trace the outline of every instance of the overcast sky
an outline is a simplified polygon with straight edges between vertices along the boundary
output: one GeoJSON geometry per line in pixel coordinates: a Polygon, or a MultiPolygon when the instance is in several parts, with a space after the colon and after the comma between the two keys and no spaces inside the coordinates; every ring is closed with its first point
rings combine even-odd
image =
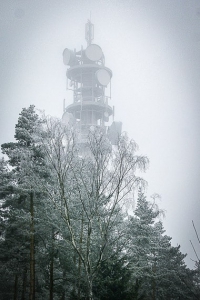
{"type": "Polygon", "coordinates": [[[167,234],[172,237],[172,245],[180,244],[182,253],[188,253],[187,263],[191,268],[193,264],[190,258],[196,259],[189,240],[193,241],[200,255],[200,247],[197,243],[192,225],[193,219],[200,234],[200,227],[200,116],[200,0],[124,0],[119,1],[93,0],[89,1],[63,0],[19,0],[7,1],[0,0],[0,60],[1,64],[0,73],[0,143],[9,142],[13,140],[15,124],[23,107],[27,107],[31,104],[51,115],[61,117],[64,97],[67,105],[71,103],[72,97],[71,92],[66,91],[66,68],[62,61],[62,53],[65,47],[80,50],[81,46],[86,47],[85,34],[85,24],[91,13],[91,19],[94,24],[95,37],[94,42],[102,47],[106,60],[106,66],[113,70],[112,89],[112,98],[110,104],[115,106],[115,121],[123,121],[123,128],[137,143],[140,149],[139,153],[149,156],[150,162],[150,168],[144,177],[148,182],[148,195],[155,193],[161,194],[160,207],[166,210],[164,225],[167,234]]]}

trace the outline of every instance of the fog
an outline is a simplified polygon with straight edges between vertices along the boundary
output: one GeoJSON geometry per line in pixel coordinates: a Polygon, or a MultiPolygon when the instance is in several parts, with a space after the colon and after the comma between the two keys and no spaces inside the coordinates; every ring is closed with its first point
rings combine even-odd
{"type": "Polygon", "coordinates": [[[113,71],[112,86],[112,98],[110,104],[115,106],[115,121],[123,121],[123,128],[139,145],[140,153],[148,156],[150,160],[150,166],[144,177],[148,182],[147,195],[157,193],[161,195],[161,199],[158,203],[160,207],[166,210],[166,216],[163,222],[167,234],[172,237],[172,245],[180,244],[182,253],[189,253],[186,262],[192,268],[194,264],[191,259],[196,259],[189,240],[192,240],[199,254],[200,246],[197,242],[192,225],[193,219],[200,234],[200,227],[199,213],[200,209],[200,157],[199,153],[200,145],[200,37],[200,1],[190,0],[166,0],[88,1],[65,0],[55,1],[8,0],[0,2],[0,60],[1,64],[0,79],[0,101],[1,105],[0,116],[0,144],[12,141],[14,136],[14,128],[20,112],[23,107],[27,107],[31,104],[51,115],[61,117],[63,110],[63,98],[68,106],[72,100],[72,92],[66,90],[66,68],[62,61],[62,53],[65,47],[80,50],[81,45],[86,46],[85,35],[85,24],[91,13],[91,20],[94,25],[94,43],[100,45],[105,55],[106,65],[113,71]]]}

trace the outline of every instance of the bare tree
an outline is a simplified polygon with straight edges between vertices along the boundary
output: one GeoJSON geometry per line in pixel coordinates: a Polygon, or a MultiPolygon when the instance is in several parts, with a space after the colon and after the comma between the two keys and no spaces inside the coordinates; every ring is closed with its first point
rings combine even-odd
{"type": "Polygon", "coordinates": [[[116,221],[120,213],[120,210],[126,201],[127,197],[139,183],[144,181],[135,174],[139,170],[145,171],[149,159],[145,157],[136,155],[137,146],[134,141],[129,141],[126,135],[120,135],[117,146],[112,147],[105,133],[99,128],[89,132],[87,145],[82,145],[78,142],[76,131],[71,127],[67,127],[58,120],[46,119],[46,128],[41,131],[39,141],[41,144],[46,158],[46,162],[52,174],[51,179],[42,183],[49,197],[53,202],[55,209],[67,227],[68,235],[60,234],[73,248],[78,258],[78,270],[80,279],[82,270],[86,277],[88,288],[88,296],[90,300],[93,300],[93,281],[101,262],[106,258],[106,249],[111,240],[114,247],[119,237],[113,238],[116,234],[116,221]]]}

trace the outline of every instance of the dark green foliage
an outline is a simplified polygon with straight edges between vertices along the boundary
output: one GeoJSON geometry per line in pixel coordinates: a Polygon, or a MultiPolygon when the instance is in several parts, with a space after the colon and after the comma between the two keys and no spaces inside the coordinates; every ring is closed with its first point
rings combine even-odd
{"type": "Polygon", "coordinates": [[[120,258],[119,255],[114,255],[113,257],[106,261],[101,263],[98,273],[97,277],[94,284],[94,294],[96,294],[98,298],[99,299],[104,300],[108,299],[113,300],[118,300],[122,299],[126,300],[130,299],[131,295],[128,286],[131,275],[131,273],[126,264],[127,264],[125,257],[120,258]]]}
{"type": "MultiPolygon", "coordinates": [[[[54,124],[57,131],[53,132],[42,125],[44,121],[35,112],[34,105],[21,111],[15,130],[15,136],[16,142],[2,144],[2,152],[7,155],[7,161],[0,159],[0,299],[30,299],[31,267],[35,274],[35,278],[32,282],[35,288],[35,299],[64,300],[69,299],[74,300],[89,299],[88,273],[92,283],[93,299],[100,300],[181,300],[200,299],[200,274],[198,261],[195,270],[189,270],[184,263],[185,255],[181,253],[180,246],[175,247],[171,246],[171,238],[166,235],[162,223],[159,218],[162,212],[153,202],[148,201],[140,189],[136,210],[132,216],[122,213],[122,206],[116,204],[111,215],[113,195],[106,192],[100,193],[101,185],[105,177],[109,179],[110,172],[108,158],[111,154],[111,149],[107,142],[107,138],[98,140],[100,148],[92,148],[94,159],[83,160],[78,155],[71,139],[67,152],[60,144],[62,137],[62,125],[54,124]],[[48,162],[40,137],[46,137],[46,142],[55,143],[50,156],[53,163],[48,162]],[[65,200],[68,204],[69,215],[65,214],[65,200]],[[31,252],[34,258],[34,264],[30,264],[31,252]],[[102,161],[106,161],[107,165],[101,165],[102,161]],[[68,228],[68,221],[67,216],[71,218],[68,228]],[[70,225],[73,230],[73,236],[70,232],[70,225]],[[73,238],[77,247],[73,247],[73,238]],[[62,198],[63,191],[67,194],[62,198]],[[107,171],[103,173],[102,166],[107,171]],[[88,254],[89,260],[84,259],[88,254]],[[100,147],[104,142],[104,148],[100,147]]],[[[116,166],[118,171],[120,158],[125,159],[125,166],[132,164],[131,155],[134,144],[129,149],[129,154],[126,158],[122,142],[119,153],[115,152],[116,166]]],[[[118,177],[117,171],[112,178],[113,183],[109,186],[111,190],[118,177]]]]}
{"type": "Polygon", "coordinates": [[[3,230],[3,238],[0,244],[0,247],[7,250],[2,251],[2,256],[3,265],[0,271],[5,275],[0,278],[4,278],[5,284],[1,286],[7,286],[7,290],[12,294],[14,290],[15,297],[20,296],[27,298],[29,282],[30,248],[30,237],[32,233],[30,231],[30,200],[31,190],[34,191],[34,199],[33,206],[34,217],[33,221],[35,226],[34,233],[34,237],[35,243],[33,251],[39,246],[39,217],[42,221],[42,212],[45,206],[37,200],[43,198],[42,192],[37,191],[36,180],[39,180],[39,169],[41,166],[42,157],[39,152],[33,138],[34,128],[40,123],[39,118],[34,111],[34,106],[31,106],[27,109],[23,109],[20,115],[15,133],[16,143],[7,143],[2,145],[2,152],[8,156],[8,161],[11,167],[1,172],[1,181],[5,181],[2,185],[1,197],[3,197],[1,204],[1,218],[3,230]],[[11,284],[12,288],[8,288],[11,284]]]}
{"type": "Polygon", "coordinates": [[[160,212],[157,206],[147,201],[143,194],[140,191],[135,216],[130,219],[128,235],[130,240],[129,250],[131,266],[133,271],[132,276],[135,283],[135,299],[178,299],[193,299],[192,289],[193,283],[187,284],[188,275],[190,271],[186,266],[184,260],[185,256],[180,251],[180,246],[174,247],[171,246],[170,237],[164,235],[164,230],[161,222],[156,218],[159,216],[160,212]]]}
{"type": "Polygon", "coordinates": [[[28,147],[30,147],[34,142],[33,134],[38,125],[41,121],[40,121],[38,116],[35,112],[34,105],[30,105],[29,109],[23,108],[17,123],[15,127],[15,138],[21,146],[28,147]]]}

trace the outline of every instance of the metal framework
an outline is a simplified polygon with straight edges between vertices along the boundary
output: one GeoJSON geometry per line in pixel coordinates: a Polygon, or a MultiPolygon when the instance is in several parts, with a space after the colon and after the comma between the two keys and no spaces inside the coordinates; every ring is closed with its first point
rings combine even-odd
{"type": "Polygon", "coordinates": [[[89,131],[95,126],[99,126],[104,130],[106,130],[106,125],[105,123],[109,121],[109,117],[113,114],[113,109],[109,106],[108,102],[111,96],[111,85],[112,71],[105,66],[105,61],[103,52],[100,46],[91,43],[94,38],[94,26],[89,19],[85,27],[85,38],[87,42],[87,46],[84,50],[82,46],[80,51],[73,51],[67,48],[63,51],[63,60],[64,64],[69,66],[66,74],[67,78],[67,89],[73,90],[73,103],[64,108],[63,119],[67,122],[71,121],[75,122],[80,134],[80,142],[85,143],[89,131]],[[106,87],[110,87],[109,91],[109,95],[106,95],[106,87]]]}

